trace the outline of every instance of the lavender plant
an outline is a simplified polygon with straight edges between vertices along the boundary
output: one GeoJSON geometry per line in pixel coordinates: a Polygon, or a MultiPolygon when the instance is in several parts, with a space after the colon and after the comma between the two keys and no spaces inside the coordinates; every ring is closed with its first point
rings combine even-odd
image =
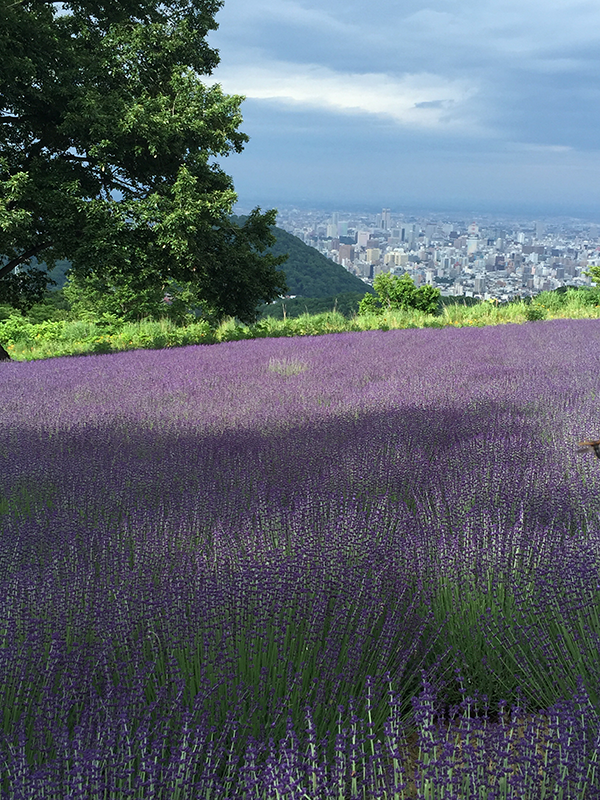
{"type": "Polygon", "coordinates": [[[600,321],[559,321],[528,326],[354,333],[316,338],[242,341],[218,345],[2,365],[0,372],[0,557],[4,606],[0,629],[0,797],[5,798],[407,798],[597,798],[598,676],[599,521],[600,477],[596,460],[576,453],[576,441],[595,436],[600,321]]]}

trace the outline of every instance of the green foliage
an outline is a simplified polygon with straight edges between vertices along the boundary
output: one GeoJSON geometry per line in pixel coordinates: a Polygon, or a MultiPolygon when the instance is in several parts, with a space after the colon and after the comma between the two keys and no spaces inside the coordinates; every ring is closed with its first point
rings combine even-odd
{"type": "Polygon", "coordinates": [[[34,323],[43,322],[49,320],[64,320],[70,318],[70,305],[62,289],[57,290],[47,291],[41,301],[30,308],[26,313],[27,318],[34,323]]]}
{"type": "Polygon", "coordinates": [[[600,287],[600,266],[592,266],[583,274],[589,276],[596,285],[596,286],[600,287]]]}
{"type": "Polygon", "coordinates": [[[399,277],[388,273],[382,273],[376,276],[373,285],[378,297],[378,299],[382,307],[388,309],[406,309],[415,307],[417,289],[413,281],[407,273],[399,277]]]}
{"type": "Polygon", "coordinates": [[[574,306],[583,307],[591,307],[600,306],[600,287],[586,287],[564,286],[555,290],[542,292],[536,296],[534,302],[542,305],[549,310],[556,311],[574,306]]]}
{"type": "MultiPolygon", "coordinates": [[[[457,575],[441,581],[433,600],[434,617],[444,632],[435,642],[431,657],[433,664],[438,657],[442,662],[450,651],[461,654],[460,676],[447,682],[444,700],[449,707],[458,702],[465,693],[487,697],[492,708],[501,700],[515,705],[524,694],[531,709],[546,709],[563,697],[571,696],[576,692],[578,676],[596,708],[600,702],[596,672],[588,666],[596,663],[594,648],[600,634],[600,594],[581,587],[588,596],[585,606],[569,610],[558,600],[542,605],[541,595],[532,578],[515,573],[503,576],[489,574],[486,586],[474,586],[471,580],[457,575]]],[[[567,596],[566,587],[562,596],[567,596]]]]}
{"type": "Polygon", "coordinates": [[[506,626],[515,618],[517,606],[509,587],[510,581],[499,581],[484,588],[470,585],[464,579],[442,580],[434,596],[433,609],[435,620],[442,627],[443,633],[436,641],[432,655],[432,663],[438,658],[445,660],[450,653],[458,653],[462,658],[459,676],[448,676],[444,700],[448,707],[459,703],[464,693],[485,695],[493,709],[502,699],[516,704],[519,698],[514,655],[489,647],[489,625],[506,626]]]}
{"type": "Polygon", "coordinates": [[[547,313],[546,309],[541,303],[537,302],[533,302],[526,307],[525,313],[525,317],[527,321],[538,321],[546,319],[547,313]]]}
{"type": "Polygon", "coordinates": [[[113,315],[107,314],[99,318],[79,321],[51,320],[36,324],[14,311],[10,316],[0,320],[0,342],[12,357],[35,358],[93,353],[106,353],[137,349],[159,349],[184,345],[213,343],[217,340],[208,321],[197,320],[180,327],[166,318],[160,321],[148,320],[128,323],[113,315]]]}
{"type": "Polygon", "coordinates": [[[381,273],[375,278],[373,286],[377,295],[376,299],[371,296],[365,296],[359,306],[359,314],[381,313],[382,311],[414,309],[429,314],[437,314],[441,290],[432,286],[426,285],[418,289],[409,275],[404,273],[401,277],[387,273],[381,273]]]}
{"type": "Polygon", "coordinates": [[[366,294],[360,302],[359,305],[358,312],[360,315],[373,314],[378,314],[382,313],[382,309],[377,300],[372,294],[366,294]]]}
{"type": "Polygon", "coordinates": [[[63,326],[61,322],[48,321],[37,324],[33,324],[20,314],[15,313],[0,322],[0,344],[5,346],[12,344],[19,343],[31,346],[37,341],[45,340],[47,342],[59,340],[63,326]]]}
{"type": "Polygon", "coordinates": [[[417,290],[414,300],[414,308],[428,314],[438,314],[440,293],[440,289],[436,288],[431,285],[426,284],[417,290]]]}
{"type": "MultiPolygon", "coordinates": [[[[190,344],[203,344],[244,339],[329,334],[340,332],[452,326],[477,326],[524,322],[531,304],[519,302],[500,304],[486,302],[446,304],[441,315],[433,316],[417,309],[385,310],[376,305],[376,313],[364,313],[348,318],[336,311],[287,317],[283,320],[268,316],[248,326],[231,317],[217,323],[206,319],[186,318],[183,323],[167,318],[126,322],[118,315],[107,312],[95,315],[91,310],[80,320],[65,319],[66,312],[60,292],[50,292],[43,303],[32,308],[26,317],[9,306],[0,304],[0,344],[4,344],[11,357],[18,359],[33,359],[98,352],[114,352],[127,349],[168,347],[190,344]],[[54,326],[39,325],[47,322],[60,323],[54,326]]],[[[599,292],[592,290],[569,290],[556,293],[566,305],[555,308],[548,306],[547,317],[600,318],[599,292]]]]}
{"type": "Polygon", "coordinates": [[[46,271],[33,267],[24,270],[15,271],[0,278],[0,303],[5,303],[23,312],[29,311],[32,307],[43,299],[49,284],[56,284],[48,275],[46,271]]]}
{"type": "Polygon", "coordinates": [[[157,313],[165,293],[175,292],[181,304],[197,303],[218,319],[230,314],[252,322],[258,303],[270,302],[286,290],[284,274],[276,268],[285,260],[264,252],[273,242],[274,211],[263,214],[256,208],[241,227],[229,219],[236,197],[230,177],[215,163],[215,159],[241,150],[248,137],[239,131],[241,97],[225,95],[219,85],[205,87],[198,76],[211,74],[220,59],[205,41],[221,3],[217,0],[184,0],[166,5],[154,0],[99,5],[88,0],[61,4],[0,1],[0,47],[4,55],[0,63],[0,227],[0,279],[41,252],[50,270],[59,259],[70,259],[72,279],[80,296],[89,290],[88,305],[130,319],[157,313]]]}

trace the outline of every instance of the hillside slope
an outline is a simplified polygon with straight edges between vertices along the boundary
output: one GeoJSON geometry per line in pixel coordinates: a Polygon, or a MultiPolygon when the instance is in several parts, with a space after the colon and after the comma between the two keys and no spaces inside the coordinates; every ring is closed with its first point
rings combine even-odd
{"type": "Polygon", "coordinates": [[[276,255],[288,253],[290,258],[280,267],[286,272],[289,294],[306,297],[326,297],[340,293],[351,292],[359,292],[363,295],[367,290],[366,284],[357,277],[351,274],[342,266],[335,263],[313,248],[305,244],[298,238],[282,229],[275,227],[274,232],[278,241],[272,246],[271,251],[276,255]]]}

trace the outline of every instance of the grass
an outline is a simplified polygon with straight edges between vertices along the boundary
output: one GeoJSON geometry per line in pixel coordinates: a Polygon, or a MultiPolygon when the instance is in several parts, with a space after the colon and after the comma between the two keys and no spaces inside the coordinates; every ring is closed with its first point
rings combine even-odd
{"type": "Polygon", "coordinates": [[[543,292],[530,303],[519,301],[505,304],[483,301],[475,305],[444,305],[437,316],[413,310],[390,310],[377,314],[356,315],[348,319],[335,310],[319,314],[305,314],[293,319],[265,318],[252,325],[244,325],[229,317],[214,329],[205,321],[190,322],[186,325],[178,325],[168,319],[121,323],[113,317],[88,321],[63,320],[32,323],[16,313],[0,322],[0,341],[14,360],[34,360],[60,356],[109,353],[138,349],[160,349],[187,345],[208,344],[246,339],[309,336],[340,332],[416,328],[471,327],[532,322],[543,319],[579,319],[600,317],[600,293],[596,290],[568,290],[564,292],[543,292]]]}

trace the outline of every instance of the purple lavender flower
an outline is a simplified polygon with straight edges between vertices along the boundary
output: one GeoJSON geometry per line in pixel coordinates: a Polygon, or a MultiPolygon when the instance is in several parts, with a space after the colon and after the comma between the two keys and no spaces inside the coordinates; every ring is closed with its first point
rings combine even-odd
{"type": "Polygon", "coordinates": [[[0,798],[228,798],[473,797],[600,797],[598,770],[600,611],[600,476],[597,460],[577,453],[577,441],[599,437],[597,416],[600,322],[555,320],[534,326],[373,332],[292,339],[241,341],[221,345],[4,364],[0,376],[0,596],[5,597],[0,625],[0,798]]]}

